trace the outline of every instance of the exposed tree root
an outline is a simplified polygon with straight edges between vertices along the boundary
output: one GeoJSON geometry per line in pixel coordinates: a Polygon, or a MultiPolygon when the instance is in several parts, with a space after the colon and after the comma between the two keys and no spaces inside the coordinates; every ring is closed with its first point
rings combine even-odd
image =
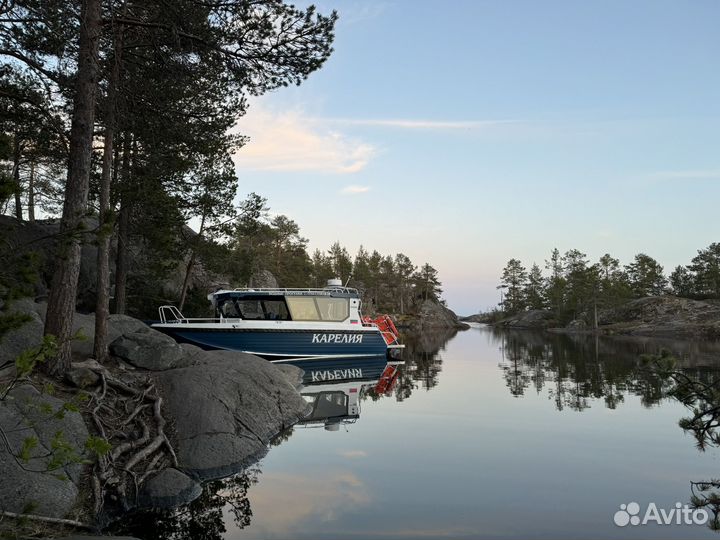
{"type": "Polygon", "coordinates": [[[163,401],[153,384],[141,379],[131,382],[121,381],[102,366],[90,366],[100,377],[100,382],[88,404],[88,412],[99,435],[112,444],[112,449],[105,455],[99,458],[93,469],[91,481],[93,490],[95,516],[100,515],[107,503],[125,510],[136,505],[138,495],[145,481],[168,465],[177,466],[177,456],[165,431],[167,423],[162,414],[163,401]]]}

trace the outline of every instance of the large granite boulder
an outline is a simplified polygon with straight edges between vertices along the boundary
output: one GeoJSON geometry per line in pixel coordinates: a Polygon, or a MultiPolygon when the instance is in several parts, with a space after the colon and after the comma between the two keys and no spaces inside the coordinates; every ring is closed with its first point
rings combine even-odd
{"type": "Polygon", "coordinates": [[[410,326],[416,330],[446,328],[465,329],[470,326],[459,321],[457,315],[443,304],[433,300],[425,300],[420,306],[417,315],[413,320],[410,326]]]}
{"type": "Polygon", "coordinates": [[[2,476],[0,483],[0,509],[21,514],[31,508],[32,514],[60,518],[66,517],[78,500],[80,479],[84,467],[80,464],[59,463],[56,469],[50,468],[52,456],[48,456],[54,443],[58,443],[57,434],[62,432],[62,438],[78,457],[82,457],[89,433],[80,413],[67,411],[62,415],[55,415],[63,406],[63,400],[42,394],[32,386],[24,385],[11,390],[6,399],[0,402],[0,424],[7,438],[12,454],[4,443],[0,445],[0,469],[2,476]],[[25,440],[35,439],[37,444],[30,452],[26,462],[21,456],[25,440]]]}
{"type": "Polygon", "coordinates": [[[152,377],[164,398],[164,409],[167,416],[174,424],[177,441],[177,452],[180,468],[201,480],[220,478],[234,473],[263,456],[267,451],[270,440],[279,433],[296,422],[308,412],[308,405],[281,371],[269,362],[253,355],[230,351],[206,351],[201,353],[198,365],[154,373],[152,377]]]}
{"type": "Polygon", "coordinates": [[[113,341],[109,347],[110,353],[137,367],[155,371],[167,370],[176,367],[178,361],[183,355],[183,350],[177,342],[169,336],[146,327],[137,331],[125,333],[113,341]]]}
{"type": "MultiPolygon", "coordinates": [[[[87,314],[75,313],[73,320],[73,333],[83,337],[73,340],[71,347],[74,358],[78,360],[82,360],[93,355],[93,345],[95,333],[95,313],[87,314]]],[[[149,328],[145,323],[137,319],[125,315],[113,314],[108,317],[108,343],[111,343],[122,335],[137,332],[148,330],[149,328]]]]}
{"type": "MultiPolygon", "coordinates": [[[[37,346],[42,339],[47,308],[47,302],[36,302],[31,298],[22,298],[13,301],[7,308],[7,313],[26,314],[31,319],[20,328],[5,335],[0,342],[0,371],[3,365],[13,362],[19,353],[31,347],[37,346]]],[[[75,360],[83,360],[92,356],[95,330],[95,317],[94,313],[87,314],[76,312],[73,316],[72,334],[78,338],[72,340],[71,345],[72,354],[75,360]]],[[[149,330],[148,326],[140,320],[124,315],[112,314],[108,319],[108,342],[112,342],[124,334],[149,330]]]]}
{"type": "Polygon", "coordinates": [[[278,284],[277,280],[271,272],[267,270],[260,270],[252,274],[250,278],[248,283],[248,287],[255,288],[277,288],[278,284]]]}
{"type": "Polygon", "coordinates": [[[303,385],[304,373],[305,373],[302,369],[290,364],[273,364],[286,378],[294,388],[298,389],[303,385]]]}

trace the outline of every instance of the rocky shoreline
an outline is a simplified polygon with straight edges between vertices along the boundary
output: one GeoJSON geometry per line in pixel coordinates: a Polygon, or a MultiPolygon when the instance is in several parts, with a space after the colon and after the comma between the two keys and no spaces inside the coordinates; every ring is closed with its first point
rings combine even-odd
{"type": "Polygon", "coordinates": [[[457,315],[443,304],[430,300],[426,300],[421,304],[417,313],[412,315],[401,315],[395,314],[391,316],[399,329],[408,330],[414,332],[422,332],[428,330],[446,330],[450,329],[461,330],[468,329],[470,326],[465,322],[459,319],[457,315]]]}
{"type": "Polygon", "coordinates": [[[597,310],[597,328],[593,328],[594,315],[582,314],[563,327],[559,324],[553,312],[546,310],[530,310],[497,320],[486,314],[475,315],[460,319],[466,322],[479,322],[503,328],[540,330],[567,333],[595,333],[603,335],[623,335],[685,339],[720,339],[720,302],[687,299],[668,295],[635,299],[617,307],[597,310]]]}
{"type": "MultiPolygon", "coordinates": [[[[96,532],[130,510],[148,508],[170,508],[190,503],[202,493],[202,483],[236,474],[266,455],[272,440],[307,414],[308,404],[299,394],[303,371],[291,365],[278,366],[252,355],[231,351],[206,351],[189,344],[180,344],[137,319],[123,315],[110,315],[109,324],[110,360],[102,365],[91,359],[94,330],[94,314],[75,313],[73,331],[80,337],[72,342],[73,364],[62,384],[46,378],[38,372],[17,381],[0,404],[0,428],[8,442],[0,446],[0,466],[4,479],[0,486],[0,509],[8,515],[30,515],[47,520],[67,520],[96,532]],[[86,442],[94,436],[107,437],[113,445],[110,460],[130,460],[135,487],[122,487],[122,481],[111,475],[98,474],[86,442]],[[52,448],[58,444],[52,437],[61,432],[68,447],[77,450],[77,458],[62,466],[62,476],[52,465],[52,448]],[[166,457],[155,462],[143,456],[135,460],[131,451],[123,455],[119,447],[138,452],[154,438],[167,437],[166,457]],[[99,408],[101,399],[117,391],[112,407],[99,408]],[[91,404],[64,409],[80,395],[91,404]],[[124,409],[119,429],[114,416],[118,408],[124,409]],[[99,511],[97,485],[102,484],[101,498],[105,503],[99,511]],[[29,437],[37,441],[36,447],[25,449],[29,437]],[[158,432],[151,425],[161,415],[158,432]],[[45,390],[52,384],[52,394],[45,390]]],[[[5,312],[25,315],[30,321],[5,335],[0,348],[0,390],[8,387],[15,377],[15,360],[22,352],[41,344],[47,305],[27,297],[13,301],[5,312]]],[[[428,300],[414,316],[394,316],[399,328],[414,332],[455,331],[469,327],[444,305],[428,300]]]]}
{"type": "MultiPolygon", "coordinates": [[[[236,473],[265,455],[272,439],[306,415],[309,404],[297,392],[303,371],[292,366],[277,366],[258,357],[231,351],[205,351],[190,345],[182,345],[131,317],[114,315],[110,317],[111,360],[103,367],[88,358],[94,327],[92,315],[77,315],[75,325],[88,339],[73,341],[74,362],[65,382],[48,392],[48,382],[40,374],[19,380],[0,403],[0,424],[6,443],[0,446],[0,469],[4,474],[0,489],[0,509],[8,514],[29,514],[52,520],[69,520],[99,528],[113,518],[111,514],[145,507],[166,508],[188,503],[201,493],[201,483],[236,473]],[[130,389],[142,388],[142,396],[130,396],[141,412],[149,414],[150,405],[142,405],[142,398],[153,395],[159,412],[161,401],[166,433],[173,457],[162,467],[142,459],[136,462],[137,491],[112,507],[114,495],[105,497],[109,507],[96,516],[93,510],[92,457],[85,442],[98,431],[98,419],[89,406],[66,407],[78,394],[97,401],[113,384],[130,389]],[[78,456],[58,469],[52,462],[58,434],[78,456]],[[38,442],[28,449],[29,438],[38,442]]],[[[14,378],[14,358],[21,352],[41,342],[45,305],[24,299],[14,302],[9,312],[28,314],[32,321],[6,335],[0,352],[0,389],[5,388],[14,378]]],[[[117,424],[111,424],[112,415],[99,419],[109,439],[117,424]]],[[[123,420],[129,434],[134,423],[132,418],[123,420]]],[[[113,479],[107,479],[109,493],[113,479]]],[[[147,446],[148,433],[141,442],[147,446]]]]}

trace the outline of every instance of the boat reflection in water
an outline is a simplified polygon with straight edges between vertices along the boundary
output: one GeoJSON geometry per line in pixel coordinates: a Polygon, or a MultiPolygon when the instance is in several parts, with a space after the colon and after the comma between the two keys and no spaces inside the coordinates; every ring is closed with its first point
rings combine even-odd
{"type": "MultiPolygon", "coordinates": [[[[222,540],[231,522],[234,529],[240,530],[250,525],[252,514],[248,492],[251,487],[259,482],[261,471],[259,464],[255,464],[230,477],[205,483],[201,495],[187,506],[173,509],[148,509],[135,512],[110,526],[112,533],[137,536],[146,540],[222,540]]],[[[299,392],[312,406],[312,412],[304,419],[279,435],[271,442],[271,446],[278,446],[288,440],[297,428],[323,428],[329,431],[338,431],[342,425],[352,424],[359,419],[362,399],[369,397],[391,396],[404,362],[386,360],[381,357],[364,358],[339,358],[334,362],[325,359],[316,369],[306,371],[299,392]]]]}
{"type": "Polygon", "coordinates": [[[297,423],[295,427],[322,427],[329,431],[338,431],[340,426],[356,422],[360,415],[360,403],[370,391],[376,395],[390,394],[398,378],[400,362],[387,362],[377,363],[376,359],[352,359],[352,361],[344,360],[341,368],[320,370],[311,370],[305,373],[304,384],[300,391],[301,395],[312,405],[312,410],[304,419],[297,423]]]}

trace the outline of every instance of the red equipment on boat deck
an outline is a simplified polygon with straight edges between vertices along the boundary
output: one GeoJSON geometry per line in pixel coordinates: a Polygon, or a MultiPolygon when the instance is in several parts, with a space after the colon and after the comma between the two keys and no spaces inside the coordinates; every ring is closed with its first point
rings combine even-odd
{"type": "Polygon", "coordinates": [[[396,365],[388,364],[385,368],[375,388],[376,394],[386,394],[392,390],[399,374],[399,371],[396,365]]]}
{"type": "Polygon", "coordinates": [[[367,326],[377,326],[381,333],[387,345],[391,345],[395,343],[399,340],[399,334],[391,318],[387,315],[381,315],[374,319],[367,317],[363,317],[363,324],[367,326]]]}

